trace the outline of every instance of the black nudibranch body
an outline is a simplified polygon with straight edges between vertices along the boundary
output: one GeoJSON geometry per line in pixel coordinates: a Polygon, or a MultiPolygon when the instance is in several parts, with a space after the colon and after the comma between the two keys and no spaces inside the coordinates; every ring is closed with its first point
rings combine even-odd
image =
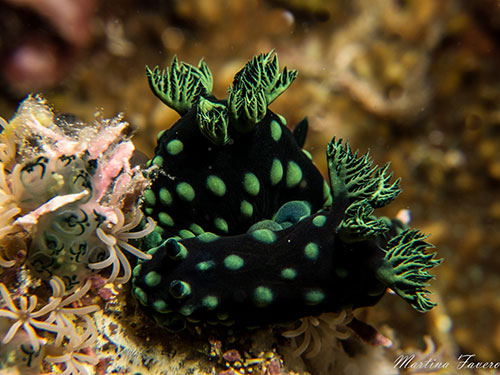
{"type": "Polygon", "coordinates": [[[196,67],[173,60],[172,66],[165,71],[147,69],[151,89],[158,97],[182,116],[179,121],[160,135],[154,157],[150,163],[159,167],[153,172],[151,189],[144,192],[144,212],[158,222],[156,232],[143,242],[143,250],[152,255],[152,260],[140,260],[133,272],[133,294],[161,325],[173,331],[183,330],[187,322],[243,326],[255,326],[292,320],[329,311],[374,305],[389,287],[419,311],[425,311],[435,306],[427,299],[426,282],[433,277],[426,270],[440,264],[433,253],[428,254],[424,251],[431,246],[420,232],[405,227],[399,221],[373,216],[374,209],[390,203],[400,191],[399,180],[392,182],[386,167],[374,166],[368,154],[357,156],[346,143],[333,139],[328,146],[327,154],[330,184],[326,183],[303,148],[308,121],[301,122],[292,134],[283,118],[267,109],[268,105],[290,85],[298,73],[285,69],[280,73],[277,57],[271,53],[254,57],[235,77],[226,101],[216,100],[212,94],[212,75],[203,61],[196,67]]]}

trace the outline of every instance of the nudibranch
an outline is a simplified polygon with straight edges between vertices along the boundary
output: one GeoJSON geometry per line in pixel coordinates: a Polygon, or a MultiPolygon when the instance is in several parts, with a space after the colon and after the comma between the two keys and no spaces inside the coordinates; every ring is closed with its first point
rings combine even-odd
{"type": "Polygon", "coordinates": [[[427,297],[426,283],[433,277],[427,270],[439,264],[423,234],[395,220],[373,216],[374,210],[391,202],[400,193],[399,180],[391,182],[388,166],[380,167],[374,165],[368,154],[358,155],[348,144],[334,138],[328,146],[327,155],[330,184],[326,182],[303,149],[308,122],[302,121],[291,133],[284,119],[266,107],[295,80],[297,72],[279,68],[277,57],[272,52],[254,57],[235,77],[226,100],[218,100],[212,93],[212,75],[203,60],[195,67],[174,58],[172,66],[163,71],[146,69],[151,89],[163,102],[181,115],[180,120],[159,135],[152,166],[152,185],[143,194],[144,211],[159,223],[155,233],[142,243],[142,250],[153,256],[151,260],[140,260],[133,271],[133,294],[161,325],[172,331],[182,330],[188,322],[250,327],[288,321],[324,312],[375,305],[389,287],[418,311],[424,312],[435,306],[427,297]]]}

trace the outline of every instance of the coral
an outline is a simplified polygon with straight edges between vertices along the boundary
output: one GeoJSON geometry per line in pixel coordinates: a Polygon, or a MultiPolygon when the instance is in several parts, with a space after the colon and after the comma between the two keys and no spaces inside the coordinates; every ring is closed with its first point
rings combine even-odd
{"type": "Polygon", "coordinates": [[[60,367],[62,374],[88,374],[98,361],[89,351],[96,339],[97,331],[91,316],[100,307],[84,302],[92,283],[88,277],[95,272],[107,271],[112,266],[108,282],[125,283],[130,278],[131,268],[123,250],[144,259],[151,257],[127,242],[151,234],[156,224],[149,218],[145,219],[137,204],[141,191],[149,184],[139,166],[131,166],[129,161],[134,150],[132,142],[123,132],[127,125],[120,117],[112,120],[97,118],[93,125],[57,121],[52,111],[40,96],[31,96],[21,103],[13,119],[8,122],[2,120],[3,131],[0,135],[0,267],[9,268],[5,284],[0,284],[0,293],[7,309],[0,309],[0,332],[4,347],[0,353],[3,358],[17,358],[17,362],[7,361],[7,368],[38,374],[43,360],[46,366],[60,367]],[[49,298],[35,286],[42,281],[49,282],[52,294],[49,298]],[[19,294],[17,305],[10,295],[19,294]],[[16,274],[21,283],[14,283],[12,279],[16,274]],[[41,307],[37,308],[39,299],[41,307]]]}
{"type": "Polygon", "coordinates": [[[302,343],[294,350],[293,355],[298,357],[307,351],[306,358],[312,358],[318,355],[321,350],[322,342],[322,335],[327,337],[327,339],[341,340],[346,339],[351,336],[351,332],[347,325],[352,319],[352,312],[345,310],[339,313],[324,313],[317,317],[306,317],[300,319],[301,323],[299,327],[293,330],[283,332],[282,336],[295,339],[295,338],[302,335],[304,336],[302,343]]]}
{"type": "Polygon", "coordinates": [[[425,313],[434,306],[427,297],[426,282],[433,277],[426,271],[440,263],[427,249],[431,247],[419,231],[407,228],[401,221],[375,217],[374,210],[392,202],[400,192],[399,179],[393,181],[387,165],[380,167],[374,164],[369,155],[353,152],[347,142],[332,138],[326,153],[329,170],[330,187],[323,179],[309,158],[301,149],[305,138],[303,122],[293,134],[287,129],[285,119],[266,108],[295,78],[296,72],[285,69],[280,74],[277,58],[271,53],[258,55],[236,74],[226,101],[217,99],[207,90],[195,90],[207,78],[183,62],[181,71],[175,58],[169,74],[148,71],[148,80],[162,85],[151,85],[157,95],[185,92],[191,93],[180,107],[179,100],[163,101],[183,115],[179,121],[160,135],[155,157],[149,163],[161,167],[153,176],[152,188],[144,193],[145,212],[156,219],[160,227],[153,238],[143,243],[142,249],[152,255],[152,260],[140,260],[133,272],[133,294],[159,324],[173,331],[183,330],[187,322],[218,324],[229,326],[255,326],[292,320],[324,313],[375,305],[389,287],[417,310],[425,313]],[[208,133],[206,112],[217,111],[217,115],[208,117],[220,122],[208,133]]]}
{"type": "Polygon", "coordinates": [[[8,309],[0,309],[0,317],[15,320],[5,335],[2,340],[3,344],[9,343],[21,327],[28,335],[30,339],[30,343],[34,351],[38,352],[40,348],[40,340],[43,339],[36,334],[36,329],[59,333],[61,329],[59,326],[36,319],[46,315],[55,308],[56,305],[60,302],[60,298],[54,298],[49,303],[38,310],[34,311],[37,307],[37,296],[33,295],[28,297],[24,296],[19,296],[19,304],[20,308],[17,308],[12,299],[6,286],[0,282],[0,293],[4,302],[8,309]]]}
{"type": "Polygon", "coordinates": [[[64,371],[62,371],[62,375],[88,375],[92,373],[83,365],[86,363],[95,366],[99,360],[95,357],[81,351],[93,345],[97,338],[97,331],[95,325],[90,317],[84,316],[86,326],[85,331],[82,336],[69,341],[68,345],[65,349],[65,354],[58,356],[47,356],[46,360],[51,363],[56,364],[64,364],[64,371]]]}

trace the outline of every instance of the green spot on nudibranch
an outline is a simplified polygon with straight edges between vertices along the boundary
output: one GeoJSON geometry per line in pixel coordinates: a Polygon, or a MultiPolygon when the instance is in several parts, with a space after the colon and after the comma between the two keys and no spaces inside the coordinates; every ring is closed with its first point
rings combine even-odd
{"type": "Polygon", "coordinates": [[[289,280],[291,280],[295,279],[297,274],[295,270],[291,268],[286,268],[282,270],[281,273],[282,278],[289,280]]]}
{"type": "Polygon", "coordinates": [[[148,301],[147,295],[141,288],[137,287],[134,289],[134,293],[137,298],[142,305],[146,306],[148,301]]]}
{"type": "Polygon", "coordinates": [[[190,225],[189,228],[191,231],[192,232],[197,235],[202,234],[204,231],[200,226],[194,223],[190,225]]]}
{"type": "Polygon", "coordinates": [[[244,264],[244,260],[239,256],[235,254],[231,254],[224,259],[224,266],[230,270],[235,271],[241,268],[244,264]]]}
{"type": "MultiPolygon", "coordinates": [[[[146,207],[144,210],[145,213],[149,216],[151,216],[153,214],[154,210],[152,207],[146,207]]],[[[155,227],[158,228],[158,227],[159,226],[155,227]]]]}
{"type": "Polygon", "coordinates": [[[202,306],[209,310],[211,310],[215,309],[218,305],[219,304],[218,297],[210,295],[208,295],[202,299],[202,306]]]}
{"type": "Polygon", "coordinates": [[[276,120],[272,120],[270,125],[271,135],[272,139],[277,142],[281,138],[282,132],[281,126],[280,125],[276,120]]]}
{"type": "Polygon", "coordinates": [[[253,214],[253,208],[252,204],[245,200],[243,200],[240,205],[240,210],[243,215],[247,217],[251,217],[253,214]]]}
{"type": "Polygon", "coordinates": [[[280,114],[276,114],[283,125],[284,126],[288,125],[287,124],[287,122],[285,118],[285,117],[280,114]]]}
{"type": "Polygon", "coordinates": [[[148,189],[144,191],[144,200],[147,206],[154,206],[156,202],[156,197],[154,193],[151,189],[148,189]]]}
{"type": "Polygon", "coordinates": [[[191,201],[193,200],[195,196],[195,192],[191,185],[190,184],[185,182],[180,182],[176,187],[177,194],[178,194],[180,198],[186,201],[191,201]]]}
{"type": "Polygon", "coordinates": [[[176,155],[183,151],[183,143],[179,140],[175,139],[168,142],[168,144],[166,146],[166,151],[171,155],[176,155]]]}
{"type": "Polygon", "coordinates": [[[160,212],[158,215],[158,218],[160,225],[165,226],[173,226],[174,224],[174,222],[170,215],[164,212],[160,212]]]}
{"type": "Polygon", "coordinates": [[[293,161],[289,161],[288,166],[287,164],[286,181],[286,185],[288,188],[292,188],[299,184],[302,179],[303,175],[302,176],[302,171],[299,165],[293,161]]]}
{"type": "Polygon", "coordinates": [[[184,229],[179,231],[179,236],[183,239],[191,238],[195,237],[194,233],[193,233],[190,231],[184,229]]]}
{"type": "Polygon", "coordinates": [[[194,306],[190,305],[183,305],[179,310],[179,311],[182,315],[187,316],[191,315],[194,311],[194,306]]]}
{"type": "Polygon", "coordinates": [[[135,277],[139,276],[139,275],[141,271],[142,266],[141,264],[137,264],[139,265],[135,266],[132,272],[133,277],[135,277]]]}
{"type": "Polygon", "coordinates": [[[247,193],[253,196],[259,195],[258,194],[260,190],[260,183],[258,179],[255,174],[251,173],[247,173],[244,175],[243,184],[245,189],[247,193]]]}
{"type": "Polygon", "coordinates": [[[271,290],[269,288],[262,286],[260,286],[255,289],[254,294],[254,301],[257,307],[264,307],[268,305],[272,302],[273,298],[273,294],[271,290]]]}
{"type": "Polygon", "coordinates": [[[152,164],[158,166],[162,166],[164,161],[162,156],[158,155],[156,156],[152,159],[152,164]]]}
{"type": "Polygon", "coordinates": [[[202,261],[197,264],[196,267],[199,271],[207,271],[215,267],[215,262],[213,261],[202,261]]]}
{"type": "Polygon", "coordinates": [[[218,237],[216,234],[209,232],[205,232],[196,237],[201,241],[207,243],[212,242],[218,239],[218,237]]]}
{"type": "Polygon", "coordinates": [[[207,188],[215,195],[220,197],[224,195],[226,191],[226,186],[222,179],[214,175],[211,175],[207,177],[206,184],[207,188]]]}
{"type": "Polygon", "coordinates": [[[157,136],[157,140],[158,142],[166,131],[168,129],[164,129],[160,131],[157,136]]]}
{"type": "Polygon", "coordinates": [[[161,275],[154,271],[151,271],[147,273],[144,279],[145,283],[150,287],[154,287],[160,284],[161,282],[161,275]]]}
{"type": "Polygon", "coordinates": [[[152,303],[153,308],[157,311],[161,313],[165,313],[173,311],[168,307],[168,306],[166,302],[162,300],[157,300],[152,303]]]}
{"type": "Polygon", "coordinates": [[[225,219],[219,218],[215,218],[214,220],[214,224],[216,228],[222,232],[227,233],[228,231],[228,224],[225,219]]]}
{"type": "Polygon", "coordinates": [[[277,184],[282,180],[283,174],[283,168],[282,164],[279,160],[275,158],[272,163],[272,165],[270,171],[270,177],[271,183],[273,186],[277,184]]]}
{"type": "Polygon", "coordinates": [[[276,234],[272,231],[268,229],[260,229],[252,232],[251,234],[253,238],[260,242],[266,243],[268,244],[273,243],[276,239],[276,234]]]}
{"type": "Polygon", "coordinates": [[[304,149],[302,149],[302,151],[309,160],[312,160],[313,158],[310,152],[304,149]]]}
{"type": "Polygon", "coordinates": [[[310,242],[305,246],[304,251],[306,257],[312,260],[316,260],[318,258],[319,254],[319,248],[317,244],[312,242],[310,242]]]}
{"type": "Polygon", "coordinates": [[[327,217],[323,215],[319,215],[315,217],[314,217],[312,221],[313,225],[317,227],[321,227],[324,226],[327,220],[327,217]]]}
{"type": "Polygon", "coordinates": [[[161,203],[166,206],[170,206],[171,205],[173,200],[172,197],[172,196],[169,191],[165,188],[161,188],[159,192],[159,198],[161,203]]]}
{"type": "Polygon", "coordinates": [[[325,297],[325,294],[320,290],[314,290],[306,293],[305,298],[306,304],[311,305],[316,305],[324,301],[325,297]]]}

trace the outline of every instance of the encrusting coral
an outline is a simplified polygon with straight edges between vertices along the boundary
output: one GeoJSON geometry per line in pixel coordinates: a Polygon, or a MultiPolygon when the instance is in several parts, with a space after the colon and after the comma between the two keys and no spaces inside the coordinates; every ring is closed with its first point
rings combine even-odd
{"type": "Polygon", "coordinates": [[[7,269],[3,274],[24,274],[23,284],[16,284],[11,278],[0,284],[1,302],[6,308],[0,310],[2,347],[0,364],[7,358],[25,358],[28,352],[31,360],[19,361],[18,371],[40,372],[40,359],[63,367],[63,374],[87,374],[84,363],[95,365],[98,360],[81,351],[94,343],[97,332],[91,316],[100,307],[81,303],[91,286],[90,279],[83,283],[92,273],[112,269],[107,282],[126,283],[131,276],[130,265],[123,251],[148,260],[149,256],[127,242],[149,234],[154,230],[155,223],[148,217],[140,230],[134,231],[141,223],[144,216],[137,206],[141,191],[149,184],[140,167],[128,163],[135,148],[127,135],[123,134],[127,124],[119,117],[112,120],[97,119],[92,125],[65,122],[57,117],[40,96],[31,96],[21,103],[13,119],[7,123],[3,118],[0,138],[0,266],[7,269]],[[50,284],[52,295],[47,299],[43,294],[32,290],[39,282],[38,278],[50,284]],[[21,287],[24,293],[15,301],[11,296],[16,294],[21,287]],[[80,333],[83,324],[85,333],[80,333]]]}

